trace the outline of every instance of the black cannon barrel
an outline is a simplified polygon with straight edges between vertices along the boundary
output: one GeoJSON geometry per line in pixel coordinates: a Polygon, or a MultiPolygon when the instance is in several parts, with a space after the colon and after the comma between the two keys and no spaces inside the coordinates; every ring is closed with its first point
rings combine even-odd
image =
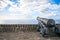
{"type": "Polygon", "coordinates": [[[45,25],[49,27],[51,27],[55,26],[55,21],[53,19],[49,19],[37,17],[38,23],[40,21],[45,25]]]}

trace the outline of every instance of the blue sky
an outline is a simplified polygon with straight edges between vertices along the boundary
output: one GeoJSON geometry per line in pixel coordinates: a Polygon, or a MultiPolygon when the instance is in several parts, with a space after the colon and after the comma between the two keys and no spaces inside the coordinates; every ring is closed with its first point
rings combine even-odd
{"type": "Polygon", "coordinates": [[[60,23],[60,0],[0,0],[0,24],[37,24],[36,16],[37,18],[39,16],[40,17],[53,19],[57,22],[55,23],[60,23]]]}
{"type": "Polygon", "coordinates": [[[52,4],[55,4],[60,5],[60,0],[50,0],[51,5],[52,4]]]}

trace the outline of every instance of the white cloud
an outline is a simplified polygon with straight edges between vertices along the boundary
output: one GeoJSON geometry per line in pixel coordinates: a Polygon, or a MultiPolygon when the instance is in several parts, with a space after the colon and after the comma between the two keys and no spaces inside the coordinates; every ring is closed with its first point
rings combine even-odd
{"type": "MultiPolygon", "coordinates": [[[[60,16],[57,16],[58,14],[55,14],[55,12],[53,12],[60,9],[60,5],[59,6],[55,4],[55,5],[53,5],[48,2],[49,0],[21,0],[19,1],[20,3],[18,8],[17,5],[14,5],[14,3],[8,0],[7,0],[6,1],[4,0],[4,2],[1,3],[1,5],[2,7],[0,7],[2,10],[9,4],[12,6],[7,10],[12,13],[8,13],[6,12],[8,14],[0,16],[1,19],[0,20],[30,20],[30,19],[35,19],[37,16],[40,16],[40,17],[45,17],[45,18],[54,18],[55,17],[59,18],[60,16]],[[50,9],[46,10],[47,8],[50,8],[55,11],[51,11],[50,9]],[[37,13],[34,13],[34,12],[37,12],[37,13]],[[6,2],[4,3],[4,2],[6,2]]],[[[58,13],[56,12],[56,13],[58,13]]],[[[60,13],[60,12],[59,13],[60,13]]]]}
{"type": "MultiPolygon", "coordinates": [[[[41,8],[37,6],[38,4],[40,6],[40,3],[42,8],[40,9],[42,10],[43,9],[43,5],[41,4],[45,4],[46,2],[46,0],[45,1],[39,0],[38,1],[34,0],[33,1],[31,0],[32,1],[25,0],[21,0],[20,2],[21,4],[20,5],[22,6],[18,7],[16,5],[12,5],[14,4],[8,0],[5,1],[6,0],[4,0],[8,5],[9,3],[12,7],[9,8],[9,11],[13,13],[10,17],[9,14],[7,18],[6,14],[3,19],[7,19],[7,20],[10,19],[20,19],[19,17],[23,17],[21,19],[29,19],[28,18],[28,14],[29,16],[32,12],[33,9],[33,11],[38,8],[41,8]],[[14,13],[17,12],[21,13],[20,14],[16,13],[19,15],[17,15],[14,13]],[[16,16],[14,16],[15,14],[16,16]],[[36,4],[37,5],[35,5],[35,4],[36,4]],[[19,11],[20,11],[21,12],[19,12],[19,11]],[[8,17],[9,17],[10,18],[8,18],[8,17]],[[12,17],[13,18],[11,18],[11,17],[12,17]],[[16,18],[14,18],[14,17],[15,17],[16,18]]],[[[34,15],[30,15],[32,16],[34,15]]],[[[3,16],[2,15],[2,17],[3,17],[3,16]]],[[[32,18],[33,18],[34,17],[32,17],[32,18]]]]}
{"type": "Polygon", "coordinates": [[[0,11],[4,9],[7,5],[7,4],[2,1],[0,1],[0,11]]]}

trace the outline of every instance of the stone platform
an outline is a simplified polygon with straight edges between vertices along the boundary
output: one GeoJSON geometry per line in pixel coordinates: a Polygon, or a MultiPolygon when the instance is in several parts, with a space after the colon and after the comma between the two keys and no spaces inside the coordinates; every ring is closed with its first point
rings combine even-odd
{"type": "Polygon", "coordinates": [[[39,33],[40,32],[4,32],[0,33],[0,40],[60,40],[60,37],[56,36],[51,36],[41,37],[39,33]]]}

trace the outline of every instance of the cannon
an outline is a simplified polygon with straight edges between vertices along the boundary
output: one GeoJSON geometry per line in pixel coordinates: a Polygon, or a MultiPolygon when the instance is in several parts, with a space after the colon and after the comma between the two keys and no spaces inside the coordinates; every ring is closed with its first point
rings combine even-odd
{"type": "Polygon", "coordinates": [[[54,34],[55,30],[55,27],[56,25],[54,20],[53,19],[49,19],[37,17],[38,23],[37,31],[39,31],[42,36],[46,36],[45,35],[53,32],[54,34]]]}
{"type": "Polygon", "coordinates": [[[53,19],[49,19],[37,17],[38,23],[40,20],[42,24],[43,23],[46,27],[55,27],[55,21],[53,19]]]}

